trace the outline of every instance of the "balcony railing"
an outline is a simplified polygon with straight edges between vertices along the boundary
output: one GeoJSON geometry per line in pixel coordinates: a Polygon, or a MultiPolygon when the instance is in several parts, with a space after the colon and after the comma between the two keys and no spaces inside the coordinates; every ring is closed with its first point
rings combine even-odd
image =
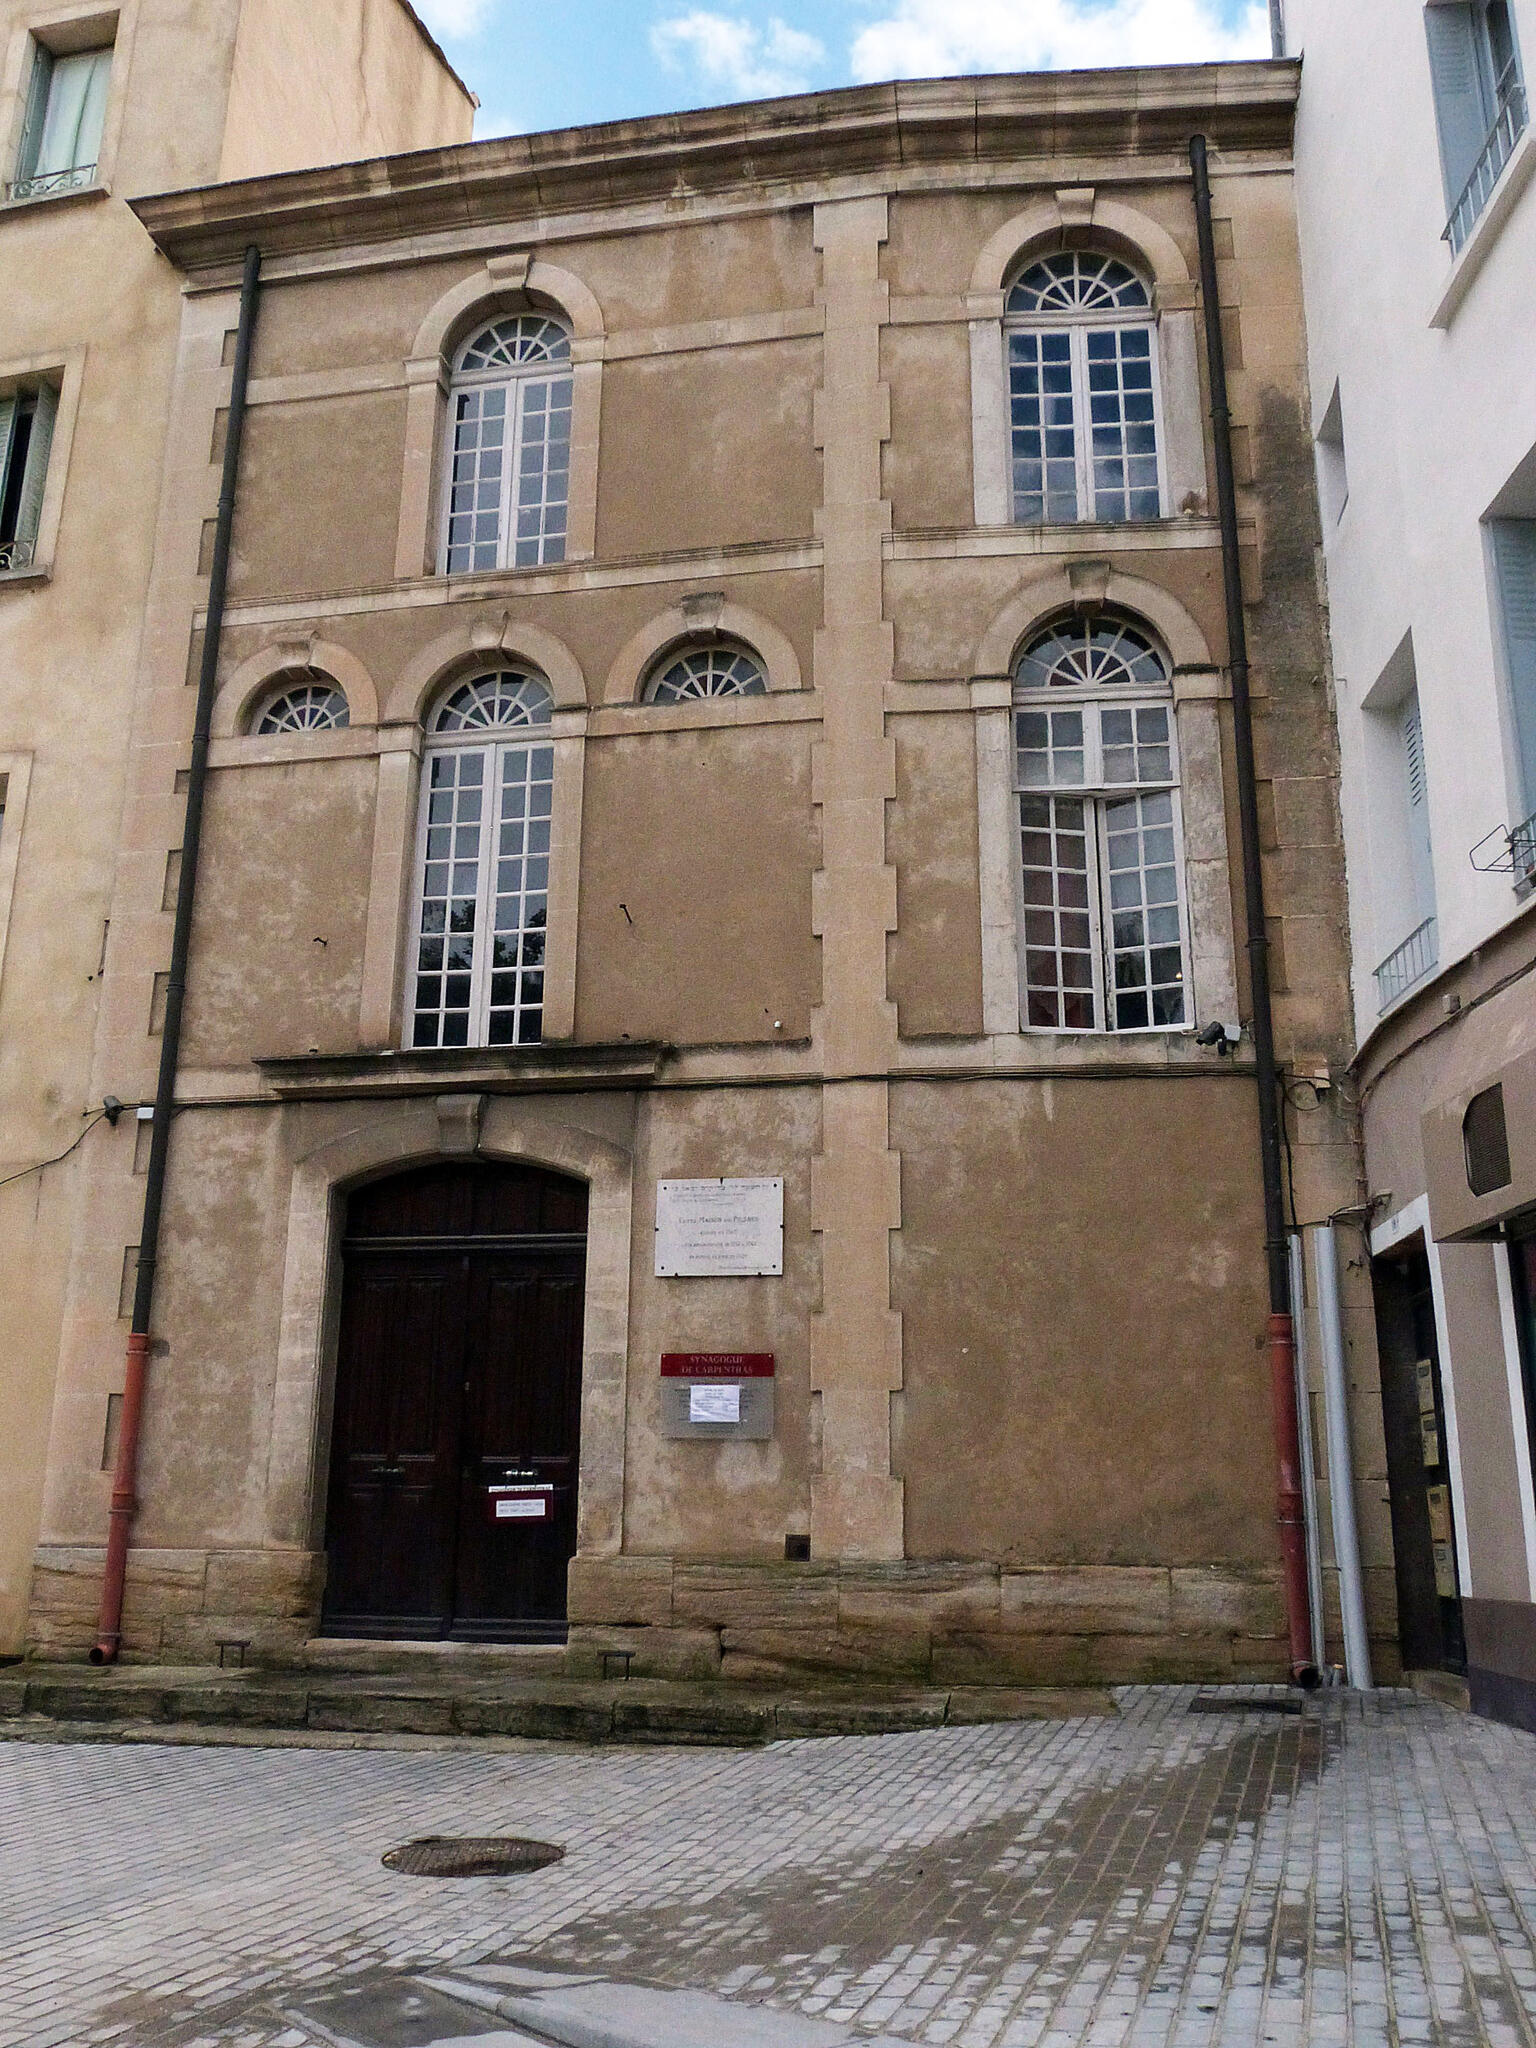
{"type": "Polygon", "coordinates": [[[1509,846],[1513,876],[1517,887],[1536,884],[1536,813],[1511,829],[1509,835],[1509,846]]]}
{"type": "Polygon", "coordinates": [[[14,200],[30,199],[87,187],[96,183],[98,166],[95,162],[14,180],[9,186],[7,195],[14,200]]]}
{"type": "Polygon", "coordinates": [[[1437,920],[1433,915],[1423,921],[1375,970],[1379,1012],[1384,1013],[1435,967],[1438,959],[1437,920]]]}
{"type": "Polygon", "coordinates": [[[1442,237],[1449,242],[1453,255],[1459,254],[1487,203],[1529,120],[1526,90],[1518,80],[1510,80],[1500,93],[1499,112],[1466,184],[1452,211],[1442,237]]]}
{"type": "Polygon", "coordinates": [[[8,542],[0,542],[0,573],[31,568],[34,558],[34,544],[32,540],[15,539],[8,542]]]}

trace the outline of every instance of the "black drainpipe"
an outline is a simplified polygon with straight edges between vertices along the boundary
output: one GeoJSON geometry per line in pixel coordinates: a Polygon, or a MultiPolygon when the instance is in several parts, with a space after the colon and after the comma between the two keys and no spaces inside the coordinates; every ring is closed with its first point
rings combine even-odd
{"type": "Polygon", "coordinates": [[[1282,1175],[1282,1105],[1275,1049],[1244,606],[1225,356],[1213,228],[1206,138],[1195,134],[1190,143],[1211,406],[1226,615],[1258,1100],[1270,1312],[1268,1330],[1273,1420],[1278,1458],[1277,1515],[1282,1550],[1292,1676],[1306,1686],[1320,1681],[1312,1656],[1298,1427],[1294,1324],[1282,1175]]]}
{"type": "Polygon", "coordinates": [[[138,1503],[136,1489],[139,1442],[151,1344],[150,1332],[167,1161],[174,1106],[206,784],[212,713],[216,693],[253,335],[258,307],[261,251],[252,245],[245,253],[237,334],[188,782],[177,899],[136,1278],[96,1643],[90,1654],[93,1664],[114,1663],[118,1654],[129,1538],[138,1503]]]}

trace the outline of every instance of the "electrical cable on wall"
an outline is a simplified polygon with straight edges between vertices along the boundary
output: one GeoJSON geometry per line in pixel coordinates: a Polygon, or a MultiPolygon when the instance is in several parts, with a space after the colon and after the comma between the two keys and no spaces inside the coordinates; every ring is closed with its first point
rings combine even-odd
{"type": "MultiPolygon", "coordinates": [[[[49,1159],[32,1164],[0,1179],[0,1189],[60,1163],[72,1155],[92,1129],[104,1119],[115,1127],[123,1105],[117,1101],[115,1108],[104,1106],[95,1112],[90,1121],[65,1150],[49,1159]]],[[[116,1102],[116,1098],[109,1098],[109,1102],[116,1102]]]]}

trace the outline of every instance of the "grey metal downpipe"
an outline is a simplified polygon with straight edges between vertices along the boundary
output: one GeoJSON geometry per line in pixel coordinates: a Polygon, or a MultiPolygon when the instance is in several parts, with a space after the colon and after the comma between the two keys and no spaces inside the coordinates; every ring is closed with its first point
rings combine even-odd
{"type": "Polygon", "coordinates": [[[1206,137],[1194,135],[1189,146],[1196,215],[1225,600],[1256,1073],[1270,1314],[1268,1327],[1272,1420],[1278,1461],[1277,1518],[1282,1552],[1292,1677],[1303,1686],[1315,1686],[1321,1678],[1312,1656],[1312,1631],[1306,1565],[1289,1253],[1282,1175],[1281,1097],[1274,1047],[1268,939],[1264,899],[1246,631],[1228,391],[1213,227],[1206,137]]]}
{"type": "Polygon", "coordinates": [[[1358,1534],[1348,1407],[1348,1389],[1338,1282],[1338,1255],[1335,1225],[1331,1221],[1315,1228],[1313,1247],[1324,1376],[1329,1485],[1348,1684],[1353,1688],[1370,1689],[1373,1681],[1358,1534]]]}
{"type": "Polygon", "coordinates": [[[245,251],[239,316],[188,781],[177,899],[135,1288],[96,1643],[90,1654],[93,1664],[114,1663],[120,1647],[123,1598],[131,1526],[137,1510],[137,1462],[150,1348],[151,1321],[170,1133],[174,1107],[206,785],[212,714],[219,668],[231,546],[254,330],[259,301],[261,253],[254,245],[245,251]]]}

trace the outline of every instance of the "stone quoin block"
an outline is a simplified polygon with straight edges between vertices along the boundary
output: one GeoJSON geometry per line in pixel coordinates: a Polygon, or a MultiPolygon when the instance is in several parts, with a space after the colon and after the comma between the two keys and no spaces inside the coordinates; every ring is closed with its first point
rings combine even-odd
{"type": "Polygon", "coordinates": [[[673,1619],[673,1563],[670,1558],[577,1556],[571,1560],[568,1575],[568,1617],[573,1624],[668,1627],[673,1619]]]}
{"type": "Polygon", "coordinates": [[[1123,1635],[1167,1633],[1171,1625],[1169,1574],[1164,1568],[1091,1566],[1083,1567],[1045,1567],[1018,1572],[1005,1570],[1001,1577],[1001,1625],[1008,1633],[1123,1635]]]}
{"type": "Polygon", "coordinates": [[[1283,1588],[1274,1573],[1236,1573],[1214,1568],[1174,1568],[1171,1573],[1173,1628],[1180,1633],[1229,1630],[1239,1636],[1264,1638],[1281,1636],[1287,1631],[1283,1588]]]}
{"type": "Polygon", "coordinates": [[[674,1570],[673,1611],[677,1623],[735,1629],[836,1629],[838,1615],[838,1578],[835,1568],[812,1565],[735,1566],[678,1564],[674,1570]]]}
{"type": "Polygon", "coordinates": [[[317,1614],[324,1584],[325,1560],[322,1554],[305,1551],[213,1551],[207,1557],[204,1606],[207,1612],[224,1615],[307,1616],[317,1614]]]}

